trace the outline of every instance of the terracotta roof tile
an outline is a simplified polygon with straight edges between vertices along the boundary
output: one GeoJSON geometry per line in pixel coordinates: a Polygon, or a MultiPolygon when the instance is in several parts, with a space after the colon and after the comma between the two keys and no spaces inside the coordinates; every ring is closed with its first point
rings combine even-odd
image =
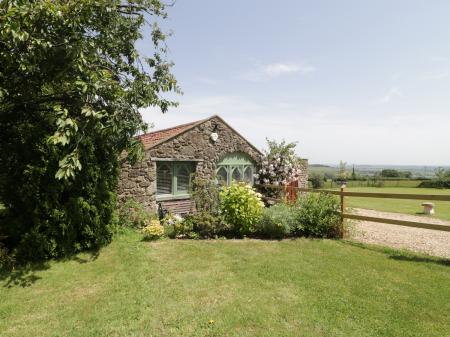
{"type": "Polygon", "coordinates": [[[152,132],[147,133],[139,136],[138,137],[143,143],[145,149],[151,148],[153,146],[171,138],[187,130],[204,121],[205,120],[202,120],[184,124],[173,127],[152,132]]]}

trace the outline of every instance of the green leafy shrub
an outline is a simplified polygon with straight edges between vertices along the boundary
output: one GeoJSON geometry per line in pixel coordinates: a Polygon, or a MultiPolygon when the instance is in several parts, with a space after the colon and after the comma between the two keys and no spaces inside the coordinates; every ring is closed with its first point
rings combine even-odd
{"type": "Polygon", "coordinates": [[[180,239],[184,238],[189,239],[194,239],[198,238],[198,234],[193,231],[193,223],[187,219],[183,219],[180,215],[168,213],[162,220],[162,224],[166,235],[171,238],[176,238],[180,239]]]}
{"type": "Polygon", "coordinates": [[[319,173],[311,173],[309,177],[309,181],[311,182],[312,188],[316,189],[321,188],[323,188],[324,184],[324,175],[319,173]]]}
{"type": "Polygon", "coordinates": [[[296,218],[293,207],[284,203],[281,203],[264,209],[262,213],[261,218],[255,226],[255,233],[261,237],[272,238],[281,239],[279,238],[287,237],[294,233],[296,229],[296,218]]]}
{"type": "Polygon", "coordinates": [[[450,178],[445,178],[447,179],[436,179],[424,181],[420,183],[418,187],[421,188],[431,188],[442,189],[446,189],[450,188],[450,178]]]}
{"type": "Polygon", "coordinates": [[[338,199],[332,195],[324,193],[310,193],[305,196],[301,196],[293,207],[295,207],[296,235],[302,235],[316,237],[323,237],[332,238],[339,237],[340,233],[340,205],[338,199]]]}
{"type": "Polygon", "coordinates": [[[261,195],[253,190],[252,187],[242,182],[237,183],[233,183],[228,187],[223,187],[220,192],[220,211],[226,224],[230,225],[235,233],[244,235],[254,232],[255,230],[254,226],[261,216],[264,205],[261,199],[261,195]]]}
{"type": "Polygon", "coordinates": [[[138,229],[144,227],[148,221],[152,219],[156,219],[156,214],[153,214],[147,211],[142,204],[131,198],[128,198],[125,202],[121,204],[118,210],[118,219],[119,225],[125,227],[136,228],[138,229]]]}
{"type": "Polygon", "coordinates": [[[194,200],[196,207],[197,212],[207,212],[214,215],[217,215],[219,210],[219,190],[216,184],[212,181],[201,177],[195,174],[191,182],[192,199],[194,200]]]}
{"type": "Polygon", "coordinates": [[[151,220],[147,225],[143,227],[142,232],[145,240],[155,240],[159,239],[163,237],[165,233],[164,228],[161,224],[159,220],[151,220]]]}
{"type": "Polygon", "coordinates": [[[190,215],[185,218],[185,222],[192,224],[192,230],[197,233],[200,238],[212,238],[216,237],[221,234],[223,234],[226,230],[225,226],[219,217],[212,214],[208,212],[199,212],[193,215],[190,215]]]}

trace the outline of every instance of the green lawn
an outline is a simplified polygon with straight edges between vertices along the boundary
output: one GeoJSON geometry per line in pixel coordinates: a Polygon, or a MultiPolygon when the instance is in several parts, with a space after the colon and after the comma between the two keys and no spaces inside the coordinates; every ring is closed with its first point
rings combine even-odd
{"type": "Polygon", "coordinates": [[[343,241],[302,239],[281,241],[235,240],[211,241],[188,241],[166,240],[154,243],[142,242],[140,234],[131,232],[122,235],[97,255],[81,254],[73,259],[2,275],[0,282],[0,336],[190,336],[399,336],[450,337],[450,262],[396,251],[359,245],[343,241]]]}
{"type": "MultiPolygon", "coordinates": [[[[364,208],[392,212],[420,215],[423,209],[421,203],[424,201],[416,200],[381,199],[356,197],[347,197],[346,202],[347,206],[352,207],[364,208]]],[[[391,193],[423,194],[450,194],[450,190],[446,190],[425,188],[408,188],[386,187],[381,188],[367,187],[351,187],[346,189],[347,191],[364,192],[391,193]]],[[[440,201],[432,201],[435,205],[435,217],[441,219],[450,220],[450,202],[440,201]]]]}

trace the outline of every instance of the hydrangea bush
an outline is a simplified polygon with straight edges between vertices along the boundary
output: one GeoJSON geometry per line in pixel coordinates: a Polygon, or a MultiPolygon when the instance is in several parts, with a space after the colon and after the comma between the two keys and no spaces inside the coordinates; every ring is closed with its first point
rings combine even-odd
{"type": "Polygon", "coordinates": [[[261,194],[257,193],[252,187],[243,182],[238,182],[222,188],[220,192],[220,212],[226,224],[230,225],[233,229],[235,233],[243,235],[253,233],[255,230],[254,226],[258,222],[265,204],[261,201],[261,194]]]}

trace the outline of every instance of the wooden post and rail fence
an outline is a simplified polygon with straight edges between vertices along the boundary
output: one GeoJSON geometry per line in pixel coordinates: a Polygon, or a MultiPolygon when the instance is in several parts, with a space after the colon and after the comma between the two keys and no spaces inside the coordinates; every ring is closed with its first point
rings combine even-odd
{"type": "MultiPolygon", "coordinates": [[[[256,185],[256,187],[277,189],[282,191],[285,196],[290,196],[292,201],[293,196],[297,197],[297,193],[325,193],[340,196],[341,231],[345,220],[348,219],[381,223],[411,227],[420,228],[450,232],[450,226],[436,224],[423,222],[410,221],[377,217],[372,217],[355,214],[347,213],[345,203],[347,197],[381,198],[386,199],[399,199],[425,201],[446,201],[450,202],[450,195],[439,195],[394,193],[362,192],[353,192],[345,190],[345,185],[341,186],[340,190],[316,189],[303,188],[295,187],[290,185],[286,186],[268,185],[256,185]]],[[[281,201],[280,199],[272,199],[274,200],[281,201]]]]}

